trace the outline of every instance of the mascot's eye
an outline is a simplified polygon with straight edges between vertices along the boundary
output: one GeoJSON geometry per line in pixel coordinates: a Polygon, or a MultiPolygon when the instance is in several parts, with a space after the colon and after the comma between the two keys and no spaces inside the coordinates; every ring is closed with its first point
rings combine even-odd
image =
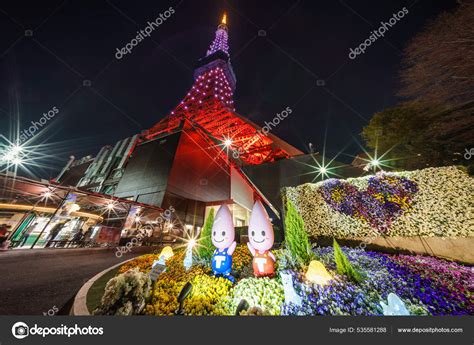
{"type": "Polygon", "coordinates": [[[224,230],[222,233],[222,236],[226,236],[224,235],[226,234],[224,230]]]}
{"type": "Polygon", "coordinates": [[[253,236],[255,236],[255,231],[252,231],[251,234],[253,236]]]}
{"type": "Polygon", "coordinates": [[[213,233],[214,237],[216,235],[216,231],[214,231],[213,233]]]}
{"type": "Polygon", "coordinates": [[[263,231],[261,232],[262,236],[265,236],[265,231],[263,231]]]}

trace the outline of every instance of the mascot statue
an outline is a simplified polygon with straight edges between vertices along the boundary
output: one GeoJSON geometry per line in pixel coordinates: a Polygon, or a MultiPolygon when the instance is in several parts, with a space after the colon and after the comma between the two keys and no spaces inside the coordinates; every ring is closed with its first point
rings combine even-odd
{"type": "Polygon", "coordinates": [[[253,265],[254,275],[257,277],[273,277],[275,273],[275,257],[270,250],[272,248],[274,241],[274,234],[272,225],[269,219],[268,215],[261,202],[257,201],[254,205],[250,219],[248,233],[249,241],[247,244],[250,251],[253,256],[253,265]]]}
{"type": "Polygon", "coordinates": [[[212,269],[215,276],[220,276],[230,280],[231,282],[235,282],[235,278],[231,275],[232,267],[232,255],[236,247],[235,236],[235,232],[231,214],[227,205],[222,205],[219,209],[214,220],[211,237],[212,237],[212,242],[216,249],[213,254],[212,259],[212,269]]]}

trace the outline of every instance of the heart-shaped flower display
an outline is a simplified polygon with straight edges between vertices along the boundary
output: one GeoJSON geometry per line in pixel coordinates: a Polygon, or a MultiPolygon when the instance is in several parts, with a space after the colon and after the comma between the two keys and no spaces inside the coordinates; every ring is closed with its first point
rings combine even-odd
{"type": "Polygon", "coordinates": [[[324,200],[334,209],[342,213],[356,218],[368,223],[373,227],[384,233],[388,232],[389,227],[393,220],[411,207],[411,203],[418,190],[417,184],[403,177],[385,173],[380,173],[368,179],[368,186],[366,190],[362,191],[350,183],[336,179],[330,179],[324,182],[320,192],[324,200]]]}

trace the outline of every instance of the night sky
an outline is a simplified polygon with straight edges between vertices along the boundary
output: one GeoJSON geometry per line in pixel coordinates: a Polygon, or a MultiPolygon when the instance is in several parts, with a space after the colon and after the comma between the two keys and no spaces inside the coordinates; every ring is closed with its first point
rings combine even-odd
{"type": "Polygon", "coordinates": [[[234,96],[237,112],[262,125],[289,106],[293,113],[272,132],[307,153],[309,141],[322,153],[326,136],[326,154],[330,157],[342,151],[339,161],[350,162],[351,156],[361,151],[359,146],[361,130],[375,112],[397,104],[398,74],[403,49],[409,40],[440,12],[452,9],[456,1],[275,1],[217,1],[190,0],[176,1],[85,0],[79,1],[18,1],[2,1],[0,7],[0,133],[12,139],[12,133],[27,128],[55,106],[59,111],[39,132],[30,143],[48,148],[44,160],[47,169],[36,169],[37,177],[53,178],[72,153],[78,158],[87,155],[95,155],[101,147],[151,127],[176,106],[192,84],[192,71],[198,58],[204,56],[224,10],[228,15],[229,39],[231,62],[237,77],[237,88],[234,96]],[[149,21],[154,20],[172,5],[176,12],[120,61],[115,58],[116,49],[125,46],[149,21]],[[410,12],[355,59],[348,59],[349,49],[354,48],[370,36],[371,32],[404,7],[410,12]]]}

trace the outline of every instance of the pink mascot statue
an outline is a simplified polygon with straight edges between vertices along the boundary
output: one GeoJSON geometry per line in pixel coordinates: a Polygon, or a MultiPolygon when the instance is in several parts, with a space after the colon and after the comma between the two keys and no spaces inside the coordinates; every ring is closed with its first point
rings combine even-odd
{"type": "Polygon", "coordinates": [[[248,247],[253,256],[253,263],[254,275],[257,277],[272,277],[275,273],[275,262],[276,260],[274,254],[269,250],[272,248],[274,241],[274,235],[273,228],[266,211],[260,201],[256,201],[253,208],[249,224],[248,234],[249,238],[248,247]]]}
{"type": "Polygon", "coordinates": [[[231,274],[232,268],[232,255],[236,247],[235,236],[235,232],[231,214],[227,205],[222,205],[219,209],[214,220],[212,231],[212,242],[216,249],[213,254],[212,259],[212,267],[214,275],[224,277],[232,282],[236,281],[231,274]]]}

